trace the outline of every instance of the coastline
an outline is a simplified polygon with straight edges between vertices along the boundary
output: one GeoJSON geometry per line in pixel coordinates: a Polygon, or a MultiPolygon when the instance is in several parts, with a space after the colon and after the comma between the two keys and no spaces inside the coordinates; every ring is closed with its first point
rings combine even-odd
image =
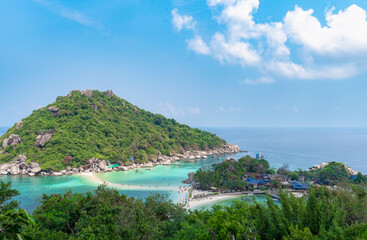
{"type": "MultiPolygon", "coordinates": [[[[245,194],[242,192],[237,192],[233,193],[226,193],[222,194],[205,196],[200,198],[192,199],[190,199],[188,206],[185,208],[189,209],[193,209],[193,210],[199,207],[204,206],[225,200],[233,199],[238,197],[239,196],[245,194]]],[[[199,195],[201,192],[202,191],[198,191],[199,195]]]]}
{"type": "Polygon", "coordinates": [[[222,145],[222,147],[205,151],[187,151],[183,154],[176,154],[171,156],[163,155],[158,152],[157,158],[147,163],[132,163],[129,165],[121,165],[117,167],[111,168],[107,165],[105,160],[96,159],[94,157],[88,160],[86,165],[76,168],[66,167],[66,169],[59,171],[42,171],[40,165],[34,161],[26,165],[27,157],[23,155],[20,155],[12,160],[10,163],[6,163],[0,164],[0,175],[17,175],[34,176],[38,175],[45,176],[59,176],[76,174],[87,173],[97,173],[117,171],[126,171],[141,168],[148,168],[160,165],[170,165],[175,162],[187,159],[205,159],[211,156],[216,156],[237,153],[241,151],[237,145],[229,144],[222,145]]]}
{"type": "MultiPolygon", "coordinates": [[[[80,176],[84,178],[88,181],[97,186],[103,184],[109,187],[112,187],[121,190],[143,190],[162,191],[160,190],[169,191],[178,191],[180,196],[180,200],[176,204],[183,204],[184,208],[193,210],[201,206],[206,206],[204,205],[212,204],[224,200],[235,198],[243,194],[241,192],[212,195],[194,199],[190,198],[189,199],[187,204],[185,204],[186,198],[186,194],[189,194],[190,189],[189,187],[185,188],[181,188],[177,186],[176,187],[170,186],[158,186],[136,185],[122,184],[112,183],[104,180],[98,177],[98,173],[81,173],[80,176]]],[[[195,190],[197,194],[203,194],[208,192],[195,190]]]]}

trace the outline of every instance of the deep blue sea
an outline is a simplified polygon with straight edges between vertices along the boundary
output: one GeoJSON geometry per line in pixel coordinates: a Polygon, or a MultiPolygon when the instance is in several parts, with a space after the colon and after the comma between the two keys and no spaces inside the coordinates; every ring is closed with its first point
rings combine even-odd
{"type": "Polygon", "coordinates": [[[263,153],[271,166],[279,168],[283,163],[288,163],[291,169],[295,170],[299,168],[306,169],[321,162],[336,161],[342,162],[356,170],[367,173],[367,128],[262,128],[203,128],[203,130],[211,131],[229,142],[240,146],[241,150],[247,150],[249,154],[253,156],[258,152],[263,153]]]}
{"type": "MultiPolygon", "coordinates": [[[[201,128],[214,133],[228,142],[239,145],[241,149],[249,152],[234,155],[233,157],[238,158],[247,154],[254,156],[259,152],[263,153],[272,167],[278,168],[284,163],[288,163],[291,169],[307,169],[315,164],[331,161],[340,161],[356,170],[367,173],[367,128],[201,128]]],[[[39,204],[39,200],[43,193],[62,193],[69,190],[82,193],[95,190],[96,186],[92,184],[84,177],[78,175],[55,177],[35,177],[13,176],[0,176],[0,180],[11,181],[13,187],[19,190],[21,194],[17,199],[21,201],[22,206],[31,212],[39,204]]],[[[187,173],[194,171],[204,165],[208,165],[222,161],[223,156],[199,160],[182,161],[179,165],[163,166],[156,167],[149,171],[145,170],[124,172],[116,172],[99,174],[101,178],[114,183],[137,185],[177,186],[181,184],[181,181],[187,178],[187,173]]],[[[173,200],[177,199],[177,193],[170,191],[158,191],[153,188],[149,191],[139,190],[128,190],[120,189],[119,192],[138,198],[144,198],[153,192],[166,193],[170,195],[173,200]]],[[[8,128],[0,128],[1,136],[8,128]]]]}

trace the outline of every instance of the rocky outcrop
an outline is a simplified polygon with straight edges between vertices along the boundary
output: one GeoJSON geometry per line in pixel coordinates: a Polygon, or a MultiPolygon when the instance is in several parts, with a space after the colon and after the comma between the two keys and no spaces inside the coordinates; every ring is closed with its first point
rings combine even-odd
{"type": "Polygon", "coordinates": [[[47,111],[50,111],[52,113],[56,113],[60,110],[56,107],[52,106],[48,108],[47,111]]]}
{"type": "Polygon", "coordinates": [[[112,97],[114,95],[112,89],[110,90],[106,90],[106,92],[105,92],[108,97],[112,97]]]}
{"type": "Polygon", "coordinates": [[[136,106],[133,105],[132,108],[133,109],[135,114],[139,113],[138,112],[138,108],[137,110],[136,106]]]}
{"type": "Polygon", "coordinates": [[[80,90],[74,90],[70,91],[67,95],[67,97],[71,97],[73,92],[80,92],[80,90]]]}
{"type": "Polygon", "coordinates": [[[41,172],[41,168],[39,167],[34,167],[36,168],[31,168],[29,172],[36,174],[40,172],[41,172]]]}
{"type": "Polygon", "coordinates": [[[103,160],[98,163],[98,168],[102,171],[107,170],[108,169],[108,165],[107,167],[105,160],[103,160]]]}
{"type": "Polygon", "coordinates": [[[2,148],[6,148],[7,146],[11,145],[15,148],[18,144],[22,143],[22,140],[19,135],[15,134],[11,134],[8,138],[4,139],[2,144],[2,148]]]}
{"type": "Polygon", "coordinates": [[[48,111],[55,117],[57,117],[59,110],[57,107],[52,106],[48,108],[47,107],[47,111],[48,111]]]}
{"type": "MultiPolygon", "coordinates": [[[[86,173],[95,173],[113,171],[127,171],[131,169],[149,167],[153,167],[157,165],[170,165],[175,162],[185,159],[204,159],[211,155],[233,154],[240,151],[239,146],[228,144],[219,148],[206,151],[187,151],[182,154],[171,156],[162,155],[158,150],[157,154],[157,158],[147,163],[143,164],[131,162],[129,165],[125,166],[121,165],[112,169],[108,167],[105,160],[101,160],[93,157],[87,161],[87,164],[82,167],[74,168],[67,166],[65,170],[52,172],[43,172],[39,164],[35,162],[31,162],[28,166],[26,163],[27,159],[26,156],[20,155],[12,160],[9,164],[0,164],[0,175],[13,174],[13,175],[20,174],[31,176],[40,175],[60,176],[64,175],[86,173]]],[[[196,184],[193,180],[193,173],[189,173],[189,178],[187,183],[196,184]]]]}
{"type": "Polygon", "coordinates": [[[23,123],[23,121],[18,121],[16,124],[16,128],[17,130],[21,128],[23,123]]]}
{"type": "Polygon", "coordinates": [[[25,162],[27,161],[27,157],[23,155],[20,155],[15,158],[8,164],[1,164],[0,167],[0,175],[8,175],[6,174],[14,175],[26,175],[33,176],[40,173],[41,172],[41,168],[40,168],[38,163],[32,161],[29,165],[25,162]]]}
{"type": "Polygon", "coordinates": [[[90,89],[85,90],[81,91],[81,95],[85,95],[87,97],[92,97],[92,90],[90,89]]]}
{"type": "Polygon", "coordinates": [[[47,142],[51,139],[52,135],[52,133],[54,132],[50,131],[48,132],[47,132],[43,134],[41,134],[36,137],[35,146],[36,147],[44,147],[47,142]]]}

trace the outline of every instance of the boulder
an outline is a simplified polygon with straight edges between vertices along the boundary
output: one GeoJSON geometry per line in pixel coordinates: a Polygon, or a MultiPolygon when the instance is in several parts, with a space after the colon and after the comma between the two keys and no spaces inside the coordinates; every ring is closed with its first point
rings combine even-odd
{"type": "Polygon", "coordinates": [[[151,162],[149,162],[145,164],[145,167],[153,167],[153,163],[151,162]]]}
{"type": "Polygon", "coordinates": [[[60,172],[59,172],[54,172],[50,175],[55,176],[60,176],[64,174],[60,172]]]}
{"type": "Polygon", "coordinates": [[[25,170],[29,168],[29,166],[25,163],[23,162],[18,165],[21,170],[25,170]]]}
{"type": "Polygon", "coordinates": [[[4,170],[0,170],[0,175],[7,175],[8,173],[8,172],[4,170]]]}
{"type": "Polygon", "coordinates": [[[51,139],[52,135],[52,133],[51,132],[47,132],[47,133],[40,135],[37,136],[35,143],[35,147],[44,147],[47,142],[51,139]]]}
{"type": "Polygon", "coordinates": [[[23,155],[20,155],[16,157],[9,163],[12,164],[18,164],[25,163],[27,161],[27,157],[23,155]]]}
{"type": "Polygon", "coordinates": [[[81,95],[85,95],[87,97],[92,97],[92,90],[90,89],[86,89],[88,90],[81,91],[81,95]]]}
{"type": "Polygon", "coordinates": [[[73,169],[69,166],[67,166],[66,169],[67,171],[71,171],[73,169]]]}
{"type": "Polygon", "coordinates": [[[4,171],[8,169],[9,168],[9,164],[5,163],[4,164],[0,164],[0,171],[4,171]]]}
{"type": "Polygon", "coordinates": [[[128,171],[129,169],[129,167],[123,166],[119,167],[119,168],[124,171],[128,171]]]}
{"type": "Polygon", "coordinates": [[[36,174],[37,173],[41,172],[41,168],[40,167],[36,167],[34,168],[33,169],[32,167],[31,172],[36,174]]]}
{"type": "Polygon", "coordinates": [[[60,172],[64,174],[68,171],[66,170],[61,170],[60,172]]]}
{"type": "Polygon", "coordinates": [[[47,111],[50,111],[52,113],[56,113],[60,110],[56,107],[52,106],[48,108],[47,111]]]}
{"type": "Polygon", "coordinates": [[[20,172],[19,167],[17,165],[13,165],[10,169],[9,173],[12,175],[18,175],[20,172]]]}
{"type": "Polygon", "coordinates": [[[23,121],[18,121],[16,124],[16,129],[20,129],[22,127],[23,121]]]}
{"type": "Polygon", "coordinates": [[[107,166],[105,161],[103,159],[100,163],[99,161],[98,168],[101,170],[107,170],[108,168],[108,166],[107,166]]]}
{"type": "Polygon", "coordinates": [[[32,177],[30,176],[35,176],[35,173],[28,173],[28,176],[32,177]]]}
{"type": "Polygon", "coordinates": [[[19,135],[15,134],[11,134],[8,138],[4,139],[2,144],[2,148],[5,148],[10,145],[14,145],[12,146],[15,147],[19,144],[22,143],[22,140],[19,135]]]}
{"type": "Polygon", "coordinates": [[[29,166],[30,166],[31,169],[36,168],[40,167],[39,166],[39,164],[35,162],[31,162],[29,166]]]}
{"type": "Polygon", "coordinates": [[[106,92],[105,92],[108,97],[112,97],[114,95],[112,89],[110,90],[106,90],[106,92]]]}

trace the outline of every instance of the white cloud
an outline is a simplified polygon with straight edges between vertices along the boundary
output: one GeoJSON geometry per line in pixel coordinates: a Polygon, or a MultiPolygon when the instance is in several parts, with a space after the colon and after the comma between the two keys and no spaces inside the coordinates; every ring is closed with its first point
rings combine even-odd
{"type": "Polygon", "coordinates": [[[197,53],[201,54],[206,55],[210,54],[210,49],[207,45],[202,39],[200,36],[197,35],[192,39],[187,40],[188,46],[189,49],[192,50],[197,53]]]}
{"type": "Polygon", "coordinates": [[[346,55],[360,53],[360,51],[366,52],[367,48],[367,30],[366,11],[354,4],[343,11],[339,11],[337,14],[333,14],[333,9],[332,9],[326,13],[326,26],[322,26],[318,19],[312,15],[314,10],[310,9],[306,11],[299,7],[297,5],[294,10],[287,13],[284,19],[284,27],[286,32],[294,42],[318,54],[329,55],[335,56],[336,55],[346,55]]]}
{"type": "Polygon", "coordinates": [[[177,108],[173,105],[172,104],[167,102],[168,103],[159,103],[159,108],[160,106],[159,113],[160,113],[165,116],[169,117],[173,117],[178,116],[185,115],[184,111],[181,109],[177,108]]]}
{"type": "Polygon", "coordinates": [[[172,104],[168,102],[164,103],[159,103],[158,106],[159,106],[158,113],[159,113],[167,117],[187,116],[188,115],[199,115],[201,114],[201,110],[199,107],[195,107],[189,106],[185,108],[183,108],[177,107],[172,104]]]}
{"type": "MultiPolygon", "coordinates": [[[[275,77],[285,77],[299,79],[343,79],[351,77],[367,69],[367,28],[366,11],[354,4],[347,8],[336,13],[334,8],[328,10],[325,14],[326,23],[324,27],[313,14],[313,9],[305,10],[297,6],[292,10],[288,11],[283,20],[278,22],[255,23],[254,16],[260,5],[259,0],[207,0],[207,4],[217,15],[213,16],[220,26],[213,34],[209,44],[205,43],[199,36],[196,31],[193,39],[188,40],[188,48],[200,54],[208,55],[218,60],[223,64],[236,64],[246,67],[255,67],[263,74],[270,75],[269,81],[275,77]],[[292,55],[291,50],[298,53],[292,55]],[[292,48],[289,43],[293,43],[292,48]]],[[[192,16],[182,16],[177,14],[177,9],[173,9],[172,13],[174,25],[177,30],[184,28],[190,29],[186,26],[196,26],[192,16]]],[[[244,80],[248,84],[266,82],[265,79],[260,78],[256,80],[244,80]]]]}
{"type": "Polygon", "coordinates": [[[194,115],[198,115],[201,114],[201,109],[198,107],[190,107],[190,106],[187,108],[189,113],[194,115]]]}
{"type": "Polygon", "coordinates": [[[192,16],[184,15],[183,16],[177,13],[178,11],[176,8],[171,11],[172,18],[172,22],[174,27],[177,31],[181,31],[183,29],[194,29],[196,24],[196,21],[194,21],[192,16]]]}
{"type": "Polygon", "coordinates": [[[269,84],[274,82],[274,79],[273,78],[262,76],[264,77],[261,77],[257,79],[253,80],[254,79],[246,79],[240,83],[248,85],[263,84],[269,84]]]}
{"type": "Polygon", "coordinates": [[[100,27],[99,24],[98,24],[88,17],[79,11],[71,9],[69,9],[61,5],[56,1],[52,0],[32,0],[35,2],[48,8],[53,12],[56,14],[60,15],[60,16],[79,23],[84,25],[88,25],[90,26],[94,25],[100,27]]]}
{"type": "Polygon", "coordinates": [[[254,65],[260,61],[260,57],[255,50],[251,49],[251,47],[249,43],[242,41],[227,41],[224,35],[220,33],[216,33],[213,37],[211,43],[211,47],[213,52],[213,56],[223,63],[225,62],[237,64],[238,63],[244,66],[247,65],[254,65]]]}

